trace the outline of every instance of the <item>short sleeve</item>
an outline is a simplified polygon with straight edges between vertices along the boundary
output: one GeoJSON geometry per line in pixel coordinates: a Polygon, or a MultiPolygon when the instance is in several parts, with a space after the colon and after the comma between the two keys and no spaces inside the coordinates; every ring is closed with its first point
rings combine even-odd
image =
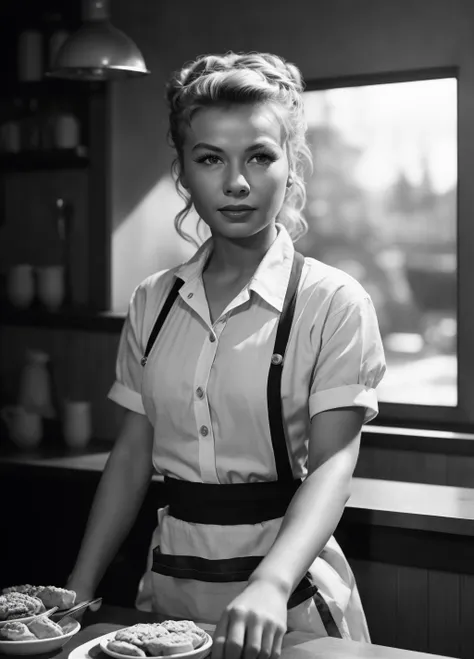
{"type": "Polygon", "coordinates": [[[130,301],[127,315],[121,333],[116,361],[116,379],[109,392],[107,397],[120,405],[138,413],[145,414],[141,393],[143,368],[140,362],[143,355],[140,338],[145,306],[145,292],[140,285],[134,291],[130,301]]]}
{"type": "Polygon", "coordinates": [[[378,413],[378,404],[375,389],[382,379],[386,369],[384,352],[375,310],[371,298],[367,296],[346,304],[343,308],[328,316],[323,329],[319,353],[313,374],[310,390],[309,406],[310,418],[322,411],[343,407],[360,406],[366,409],[364,423],[370,422],[378,413]]]}

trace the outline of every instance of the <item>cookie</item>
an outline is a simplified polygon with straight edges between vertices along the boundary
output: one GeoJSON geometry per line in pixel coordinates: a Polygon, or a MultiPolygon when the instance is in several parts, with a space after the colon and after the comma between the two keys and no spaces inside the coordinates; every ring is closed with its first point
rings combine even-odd
{"type": "Polygon", "coordinates": [[[140,648],[133,644],[125,641],[117,640],[110,640],[107,644],[107,648],[112,651],[129,656],[142,657],[146,656],[145,652],[140,648]]]}
{"type": "Polygon", "coordinates": [[[159,637],[164,635],[168,635],[168,631],[159,623],[138,623],[138,624],[122,629],[116,632],[115,637],[116,640],[131,643],[139,647],[143,647],[146,640],[159,637]]]}
{"type": "Polygon", "coordinates": [[[56,606],[61,610],[68,609],[75,605],[76,594],[74,591],[52,586],[38,587],[37,596],[44,604],[48,609],[56,606]]]}
{"type": "Polygon", "coordinates": [[[160,624],[170,633],[185,633],[188,631],[199,629],[193,621],[187,620],[173,621],[175,620],[167,620],[160,624]]]}
{"type": "Polygon", "coordinates": [[[38,638],[40,639],[58,637],[62,636],[64,632],[63,631],[59,624],[56,623],[48,618],[43,616],[32,621],[27,625],[28,629],[38,638]]]}
{"type": "Polygon", "coordinates": [[[197,626],[195,629],[188,630],[185,634],[191,638],[194,649],[198,648],[206,640],[207,636],[206,632],[197,626]]]}
{"type": "Polygon", "coordinates": [[[145,646],[147,654],[154,657],[161,656],[166,656],[183,653],[192,652],[194,648],[193,647],[192,639],[184,633],[172,633],[160,637],[156,637],[149,641],[147,641],[145,646]]]}
{"type": "Polygon", "coordinates": [[[38,598],[21,593],[15,592],[11,592],[0,596],[0,620],[13,620],[18,618],[22,618],[38,614],[44,611],[45,609],[43,602],[38,598]]]}
{"type": "Polygon", "coordinates": [[[8,622],[0,628],[1,636],[5,639],[15,641],[36,640],[36,636],[32,633],[24,623],[18,622],[8,622]]]}
{"type": "Polygon", "coordinates": [[[3,589],[1,594],[7,594],[15,592],[28,595],[35,596],[39,588],[30,584],[23,584],[21,585],[11,586],[3,589]]]}

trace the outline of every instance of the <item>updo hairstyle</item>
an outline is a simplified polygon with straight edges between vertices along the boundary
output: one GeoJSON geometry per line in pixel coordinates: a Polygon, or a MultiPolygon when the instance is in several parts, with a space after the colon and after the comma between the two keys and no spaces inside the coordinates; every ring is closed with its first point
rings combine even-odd
{"type": "Polygon", "coordinates": [[[287,190],[277,221],[284,225],[294,241],[306,233],[307,225],[302,213],[306,200],[304,177],[304,165],[312,166],[312,156],[305,139],[306,127],[302,96],[304,85],[299,68],[278,56],[267,53],[235,53],[230,51],[224,55],[202,55],[173,74],[166,87],[166,97],[169,109],[169,123],[168,140],[177,153],[172,166],[177,191],[186,205],[176,216],[174,221],[176,232],[186,240],[195,244],[194,238],[185,232],[182,226],[193,205],[191,198],[182,184],[184,139],[186,127],[190,125],[194,113],[201,108],[269,102],[275,107],[281,120],[289,161],[289,170],[293,183],[287,190]]]}

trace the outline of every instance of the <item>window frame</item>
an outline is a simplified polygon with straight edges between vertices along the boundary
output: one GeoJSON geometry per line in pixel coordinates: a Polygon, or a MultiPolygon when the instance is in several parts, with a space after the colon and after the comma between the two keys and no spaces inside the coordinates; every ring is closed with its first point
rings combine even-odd
{"type": "Polygon", "coordinates": [[[457,269],[456,275],[457,361],[457,405],[453,407],[384,402],[379,403],[380,412],[376,421],[378,426],[405,427],[445,430],[450,429],[459,432],[472,432],[474,428],[474,307],[474,278],[472,274],[470,246],[474,244],[474,225],[469,214],[469,208],[474,208],[474,187],[468,185],[468,173],[474,170],[474,147],[470,147],[468,138],[463,141],[462,136],[469,136],[470,113],[474,107],[474,86],[463,68],[458,66],[442,66],[376,73],[359,74],[326,78],[308,78],[305,85],[305,92],[320,91],[346,87],[417,81],[451,77],[457,79],[457,164],[456,217],[456,247],[457,269]]]}

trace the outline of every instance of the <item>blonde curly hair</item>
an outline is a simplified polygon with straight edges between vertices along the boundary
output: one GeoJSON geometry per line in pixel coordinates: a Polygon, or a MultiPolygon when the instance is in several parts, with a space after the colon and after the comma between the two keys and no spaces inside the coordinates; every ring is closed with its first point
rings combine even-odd
{"type": "Polygon", "coordinates": [[[270,102],[279,110],[287,148],[291,177],[294,183],[287,190],[277,221],[284,225],[294,241],[306,233],[308,226],[302,214],[306,201],[304,177],[305,166],[312,167],[312,156],[305,137],[306,131],[302,95],[304,85],[300,71],[296,66],[273,54],[253,52],[247,53],[235,53],[230,51],[223,55],[202,55],[172,75],[166,87],[166,97],[169,109],[169,122],[168,139],[177,154],[171,166],[177,192],[185,202],[185,206],[176,216],[174,222],[177,233],[187,241],[197,244],[194,238],[183,230],[183,223],[194,205],[182,182],[185,129],[190,123],[195,112],[200,108],[255,103],[270,102]]]}

